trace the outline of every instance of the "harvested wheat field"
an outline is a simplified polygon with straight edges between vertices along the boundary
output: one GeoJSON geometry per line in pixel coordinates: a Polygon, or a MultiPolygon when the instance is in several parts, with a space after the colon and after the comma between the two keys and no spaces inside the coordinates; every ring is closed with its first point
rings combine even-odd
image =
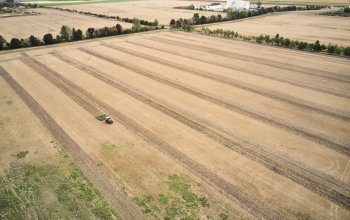
{"type": "Polygon", "coordinates": [[[317,15],[318,11],[309,11],[307,12],[291,12],[270,14],[265,16],[260,16],[242,20],[226,22],[225,23],[209,25],[206,27],[213,29],[221,28],[225,30],[232,30],[244,35],[251,35],[258,36],[261,34],[273,36],[278,35],[295,40],[301,40],[313,43],[317,40],[325,44],[331,43],[346,46],[350,46],[350,18],[345,17],[317,15]]]}
{"type": "MultiPolygon", "coordinates": [[[[14,52],[0,53],[0,86],[25,113],[22,117],[33,121],[41,134],[43,143],[47,143],[50,134],[112,205],[117,214],[127,219],[149,218],[159,219],[164,218],[177,219],[189,217],[203,219],[350,219],[350,161],[350,111],[350,62],[346,59],[221,39],[179,32],[164,31],[103,39],[14,52]],[[94,118],[102,113],[106,113],[115,121],[109,125],[94,118]]],[[[11,116],[11,109],[4,100],[0,105],[2,118],[11,116]]],[[[11,132],[12,124],[21,125],[22,121],[2,121],[1,126],[11,132]]],[[[22,140],[30,137],[13,133],[22,140]]],[[[15,154],[8,149],[8,154],[15,154]]]]}
{"type": "Polygon", "coordinates": [[[117,23],[121,24],[125,28],[130,28],[133,24],[113,20],[109,19],[100,18],[72,13],[55,10],[47,9],[31,9],[29,10],[40,14],[33,16],[23,16],[4,18],[0,18],[0,34],[9,41],[13,38],[28,38],[31,34],[41,39],[45,34],[50,33],[55,36],[60,33],[60,29],[63,25],[67,25],[73,28],[77,29],[81,29],[84,33],[90,27],[96,28],[109,27],[115,26],[117,23]]]}
{"type": "Polygon", "coordinates": [[[197,5],[207,5],[209,2],[198,1],[183,1],[185,0],[177,1],[151,0],[141,0],[139,1],[134,1],[115,3],[110,3],[88,4],[78,5],[60,6],[61,8],[65,8],[74,9],[80,11],[85,11],[92,12],[100,14],[106,14],[112,16],[116,16],[130,18],[134,18],[134,17],[150,21],[157,19],[159,20],[160,24],[168,25],[172,19],[177,19],[181,18],[186,19],[192,17],[194,13],[199,13],[207,16],[215,14],[215,15],[220,14],[224,15],[224,13],[217,12],[201,11],[175,9],[172,7],[179,6],[188,6],[192,4],[197,5]]]}

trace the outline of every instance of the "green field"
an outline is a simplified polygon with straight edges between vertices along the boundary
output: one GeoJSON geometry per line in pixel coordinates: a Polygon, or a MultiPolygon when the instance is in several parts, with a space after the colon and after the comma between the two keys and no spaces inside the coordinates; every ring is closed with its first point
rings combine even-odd
{"type": "Polygon", "coordinates": [[[100,3],[114,3],[123,2],[134,1],[138,1],[136,0],[54,0],[50,1],[25,1],[21,3],[36,4],[46,6],[53,6],[72,5],[89,4],[100,3]]]}
{"type": "MultiPolygon", "coordinates": [[[[350,5],[350,0],[305,0],[307,1],[303,0],[260,0],[263,4],[285,5],[330,5],[339,6],[346,5],[350,5]]],[[[255,3],[259,1],[259,0],[255,0],[250,2],[255,3]]]]}
{"type": "Polygon", "coordinates": [[[32,219],[113,219],[117,220],[121,219],[113,208],[112,209],[99,192],[84,175],[81,170],[62,154],[58,155],[58,160],[50,164],[37,162],[21,162],[31,152],[23,151],[13,156],[17,158],[17,162],[13,163],[10,169],[6,170],[4,176],[0,176],[0,219],[15,219],[17,220],[32,219]]]}

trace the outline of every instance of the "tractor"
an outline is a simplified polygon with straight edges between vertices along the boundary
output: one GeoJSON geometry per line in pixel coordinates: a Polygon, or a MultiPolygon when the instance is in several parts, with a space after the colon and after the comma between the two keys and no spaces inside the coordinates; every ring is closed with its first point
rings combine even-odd
{"type": "Polygon", "coordinates": [[[96,117],[96,118],[101,121],[105,121],[107,124],[113,124],[113,120],[110,118],[112,117],[110,117],[106,114],[101,114],[96,117]]]}

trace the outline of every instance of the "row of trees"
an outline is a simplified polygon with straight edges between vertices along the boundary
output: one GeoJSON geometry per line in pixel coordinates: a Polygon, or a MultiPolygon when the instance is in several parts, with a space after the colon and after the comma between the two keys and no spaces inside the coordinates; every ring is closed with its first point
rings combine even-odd
{"type": "MultiPolygon", "coordinates": [[[[283,7],[279,6],[275,6],[266,8],[262,7],[261,6],[262,3],[260,1],[258,2],[257,3],[257,10],[267,11],[274,12],[287,11],[306,10],[319,10],[327,7],[329,6],[315,5],[298,6],[294,6],[292,5],[283,7]]],[[[194,5],[192,4],[188,6],[177,6],[173,8],[176,9],[194,10],[198,10],[202,11],[204,9],[202,8],[196,9],[194,5]]],[[[230,9],[228,10],[224,9],[224,12],[226,12],[230,10],[230,9]]],[[[213,11],[212,9],[211,11],[213,11]]]]}
{"type": "Polygon", "coordinates": [[[342,8],[336,11],[329,11],[321,13],[320,13],[321,15],[336,16],[350,17],[350,6],[349,6],[342,8]]]}
{"type": "Polygon", "coordinates": [[[262,7],[252,10],[240,10],[242,11],[228,10],[226,13],[226,17],[222,17],[222,14],[207,16],[201,16],[197,13],[194,14],[192,18],[186,19],[179,18],[178,20],[172,19],[169,25],[173,28],[190,29],[187,25],[195,25],[213,23],[233,20],[246,18],[276,12],[292,11],[307,10],[318,10],[323,8],[323,6],[287,6],[283,7],[277,6],[273,6],[275,7],[270,7],[266,8],[262,7]]]}
{"type": "Polygon", "coordinates": [[[319,39],[314,43],[310,43],[302,41],[288,39],[283,37],[278,34],[274,37],[270,37],[269,35],[251,36],[245,36],[233,31],[220,29],[212,30],[203,27],[199,32],[202,34],[234,39],[241,39],[245,41],[254,42],[262,44],[266,44],[295,49],[308,51],[315,52],[325,52],[329,54],[344,55],[350,57],[350,47],[344,47],[336,45],[330,44],[326,45],[320,43],[319,39]]]}
{"type": "Polygon", "coordinates": [[[42,39],[36,37],[32,35],[28,38],[23,39],[13,38],[8,42],[0,34],[0,50],[9,49],[13,49],[39,46],[43,45],[47,45],[65,42],[78,41],[86,39],[97,38],[111,36],[141,32],[153,30],[158,29],[158,27],[142,26],[138,19],[134,19],[132,29],[124,29],[119,23],[115,26],[111,27],[96,28],[88,28],[84,34],[82,30],[69,27],[70,26],[62,25],[59,35],[54,36],[50,33],[44,35],[42,39]]]}

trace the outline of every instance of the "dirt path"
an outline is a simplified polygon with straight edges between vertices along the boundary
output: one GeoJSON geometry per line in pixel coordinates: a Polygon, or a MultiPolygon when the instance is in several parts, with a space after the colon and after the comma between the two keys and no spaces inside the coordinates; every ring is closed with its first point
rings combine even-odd
{"type": "MultiPolygon", "coordinates": [[[[38,72],[41,72],[44,77],[54,78],[56,86],[74,100],[78,100],[79,105],[85,100],[92,105],[104,110],[111,116],[128,129],[140,137],[154,146],[159,150],[173,159],[181,165],[216,189],[232,201],[237,203],[255,215],[268,219],[281,219],[278,213],[276,213],[265,206],[254,198],[252,198],[237,187],[229,183],[206,168],[202,165],[196,162],[169,144],[162,140],[156,135],[150,131],[117,110],[88,93],[88,92],[40,62],[32,58],[26,57],[27,61],[31,62],[30,66],[38,72]]],[[[87,105],[81,105],[84,108],[91,109],[94,108],[87,105]]]]}
{"type": "Polygon", "coordinates": [[[241,72],[243,73],[261,77],[279,82],[285,83],[291,85],[320,92],[327,94],[350,99],[350,95],[344,94],[342,92],[332,88],[325,88],[317,86],[311,85],[302,81],[295,79],[291,80],[282,76],[276,75],[273,76],[263,72],[250,70],[239,67],[221,62],[214,61],[207,59],[204,57],[199,58],[192,56],[186,55],[175,51],[171,51],[159,48],[145,44],[138,43],[134,41],[124,41],[127,43],[154,50],[155,50],[170,54],[177,56],[184,57],[193,60],[221,67],[224,67],[232,70],[241,72]]]}
{"type": "Polygon", "coordinates": [[[218,131],[217,126],[196,117],[174,105],[170,105],[164,101],[160,101],[148,94],[147,95],[128,85],[91,66],[87,66],[74,59],[66,57],[61,54],[55,53],[54,56],[95,77],[130,96],[159,111],[167,115],[189,127],[205,135],[215,141],[238,153],[259,163],[271,170],[290,179],[332,201],[346,208],[350,209],[350,191],[347,185],[335,179],[320,172],[307,169],[304,165],[276,154],[268,151],[265,147],[257,145],[234,135],[226,131],[218,131]],[[225,133],[231,135],[228,138],[225,133]]]}
{"type": "MultiPolygon", "coordinates": [[[[98,167],[96,164],[79,146],[40,105],[17,81],[4,69],[0,65],[0,74],[9,85],[39,119],[44,126],[48,129],[53,136],[69,154],[74,161],[83,171],[88,178],[101,192],[106,199],[118,212],[124,219],[143,219],[143,216],[137,207],[130,202],[123,192],[119,190],[115,184],[113,184],[108,176],[108,172],[101,167],[98,167]]],[[[43,71],[36,68],[39,72],[43,71]]]]}
{"type": "MultiPolygon", "coordinates": [[[[271,66],[282,69],[300,72],[312,75],[320,76],[325,78],[332,79],[337,81],[350,83],[350,76],[346,75],[329,72],[311,68],[307,67],[301,67],[296,65],[290,64],[286,65],[280,62],[262,58],[258,58],[251,56],[240,54],[219,49],[209,48],[211,47],[200,46],[195,44],[187,43],[180,41],[172,40],[164,38],[152,36],[154,37],[150,37],[161,42],[165,42],[169,44],[180,46],[196,50],[204,51],[226,57],[233,58],[245,61],[257,63],[262,65],[271,66]]],[[[170,34],[164,34],[164,36],[174,39],[180,39],[189,40],[180,36],[173,36],[170,34]]]]}

